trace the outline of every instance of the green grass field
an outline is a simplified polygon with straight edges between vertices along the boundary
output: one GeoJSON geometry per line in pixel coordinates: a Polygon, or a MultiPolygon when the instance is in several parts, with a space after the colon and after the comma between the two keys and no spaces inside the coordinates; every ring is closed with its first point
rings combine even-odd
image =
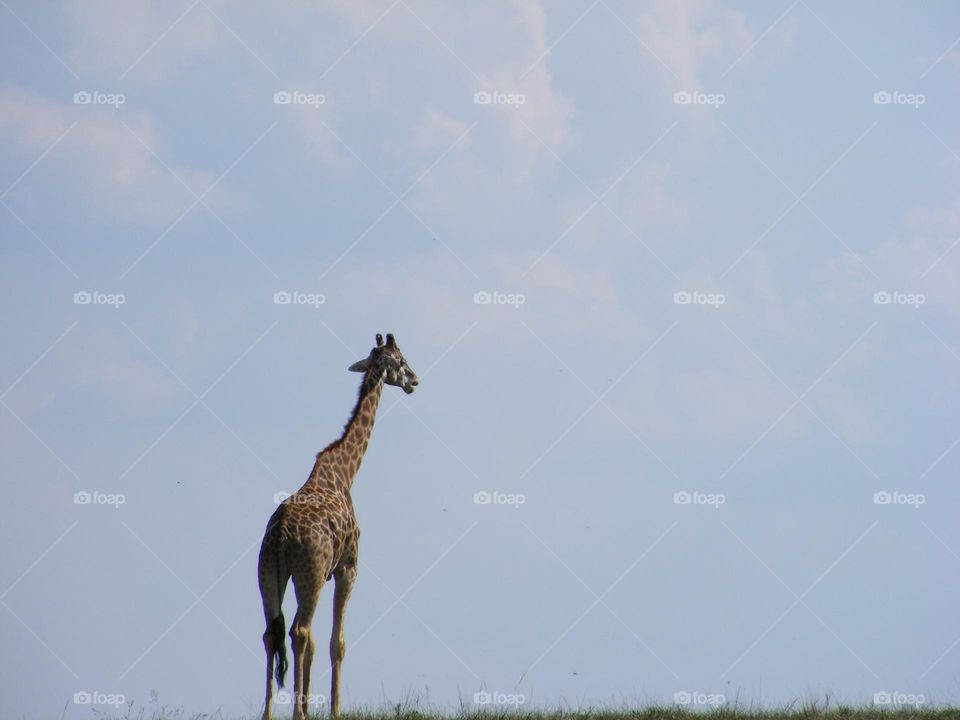
{"type": "MultiPolygon", "coordinates": [[[[739,709],[724,707],[700,711],[695,711],[674,707],[657,707],[564,711],[502,711],[494,710],[478,712],[473,710],[450,713],[411,710],[398,706],[391,709],[345,711],[340,716],[345,720],[807,720],[960,720],[960,708],[857,708],[827,703],[798,704],[780,709],[739,709]]],[[[180,710],[173,711],[163,708],[151,712],[129,708],[118,714],[97,714],[104,720],[234,720],[218,713],[193,715],[180,710]]],[[[291,716],[288,708],[273,715],[280,720],[287,720],[291,716]]],[[[312,718],[325,720],[329,715],[318,711],[312,718]]]]}

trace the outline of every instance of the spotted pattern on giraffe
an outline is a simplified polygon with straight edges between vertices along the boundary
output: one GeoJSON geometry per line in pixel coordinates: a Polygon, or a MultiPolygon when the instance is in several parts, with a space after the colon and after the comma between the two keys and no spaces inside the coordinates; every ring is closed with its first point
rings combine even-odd
{"type": "Polygon", "coordinates": [[[323,583],[335,580],[333,628],[330,641],[331,679],[330,712],[333,717],[339,716],[339,684],[341,664],[345,653],[343,618],[357,572],[360,530],[355,516],[350,490],[368,446],[384,384],[400,387],[408,395],[420,382],[404,358],[392,335],[387,335],[386,344],[378,334],[375,346],[366,358],[353,364],[349,370],[364,373],[357,402],[341,436],[317,454],[313,468],[303,486],[279,505],[269,520],[262,541],[258,565],[258,577],[266,624],[263,641],[267,659],[266,686],[263,720],[271,719],[274,675],[281,686],[286,669],[282,604],[288,582],[292,579],[297,602],[297,611],[289,631],[294,657],[294,720],[302,720],[307,716],[311,665],[315,648],[311,626],[323,583]]]}

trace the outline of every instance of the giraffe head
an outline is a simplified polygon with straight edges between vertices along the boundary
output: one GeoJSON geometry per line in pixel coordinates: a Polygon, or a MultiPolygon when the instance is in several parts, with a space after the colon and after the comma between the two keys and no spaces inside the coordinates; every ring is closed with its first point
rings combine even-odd
{"type": "Polygon", "coordinates": [[[399,348],[392,334],[387,334],[385,343],[382,335],[376,334],[376,346],[371,351],[367,358],[356,362],[350,366],[349,371],[366,373],[371,367],[378,373],[382,373],[386,384],[392,385],[402,388],[406,394],[412,393],[419,382],[417,375],[408,365],[399,348]]]}

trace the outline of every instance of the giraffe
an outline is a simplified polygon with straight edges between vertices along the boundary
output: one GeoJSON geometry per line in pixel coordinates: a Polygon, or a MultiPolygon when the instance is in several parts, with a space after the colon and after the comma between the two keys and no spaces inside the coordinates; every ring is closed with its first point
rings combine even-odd
{"type": "Polygon", "coordinates": [[[293,651],[294,693],[293,720],[302,720],[307,717],[311,667],[315,645],[310,627],[324,581],[334,578],[333,625],[330,643],[331,677],[330,712],[333,718],[339,716],[339,685],[341,664],[345,653],[343,617],[357,573],[359,531],[349,491],[369,442],[384,383],[400,387],[409,395],[420,382],[399,350],[393,335],[382,336],[377,333],[375,346],[366,358],[351,365],[349,371],[364,373],[357,402],[341,436],[317,454],[313,469],[304,485],[295,493],[284,500],[270,518],[262,541],[258,566],[258,577],[266,624],[263,640],[267,658],[266,690],[263,720],[271,719],[274,674],[281,688],[287,667],[282,602],[288,580],[292,577],[298,608],[289,632],[293,651]]]}

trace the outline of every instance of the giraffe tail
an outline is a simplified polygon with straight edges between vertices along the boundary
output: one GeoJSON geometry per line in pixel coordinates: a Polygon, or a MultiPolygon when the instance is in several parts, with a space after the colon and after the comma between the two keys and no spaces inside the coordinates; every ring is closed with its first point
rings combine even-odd
{"type": "Polygon", "coordinates": [[[282,539],[281,530],[278,524],[282,516],[278,517],[285,505],[281,505],[268,524],[261,547],[258,565],[259,583],[267,627],[265,635],[270,641],[269,649],[270,653],[269,661],[273,663],[274,674],[279,687],[283,687],[285,675],[288,667],[286,654],[285,635],[285,621],[282,610],[284,592],[289,576],[282,567],[284,558],[281,549],[282,539]],[[272,569],[274,575],[275,585],[270,587],[270,575],[272,569]]]}
{"type": "Polygon", "coordinates": [[[285,640],[285,622],[282,610],[278,616],[273,619],[269,626],[269,631],[272,638],[273,651],[275,663],[275,675],[278,685],[282,688],[284,685],[284,679],[287,669],[287,662],[285,640]]]}

